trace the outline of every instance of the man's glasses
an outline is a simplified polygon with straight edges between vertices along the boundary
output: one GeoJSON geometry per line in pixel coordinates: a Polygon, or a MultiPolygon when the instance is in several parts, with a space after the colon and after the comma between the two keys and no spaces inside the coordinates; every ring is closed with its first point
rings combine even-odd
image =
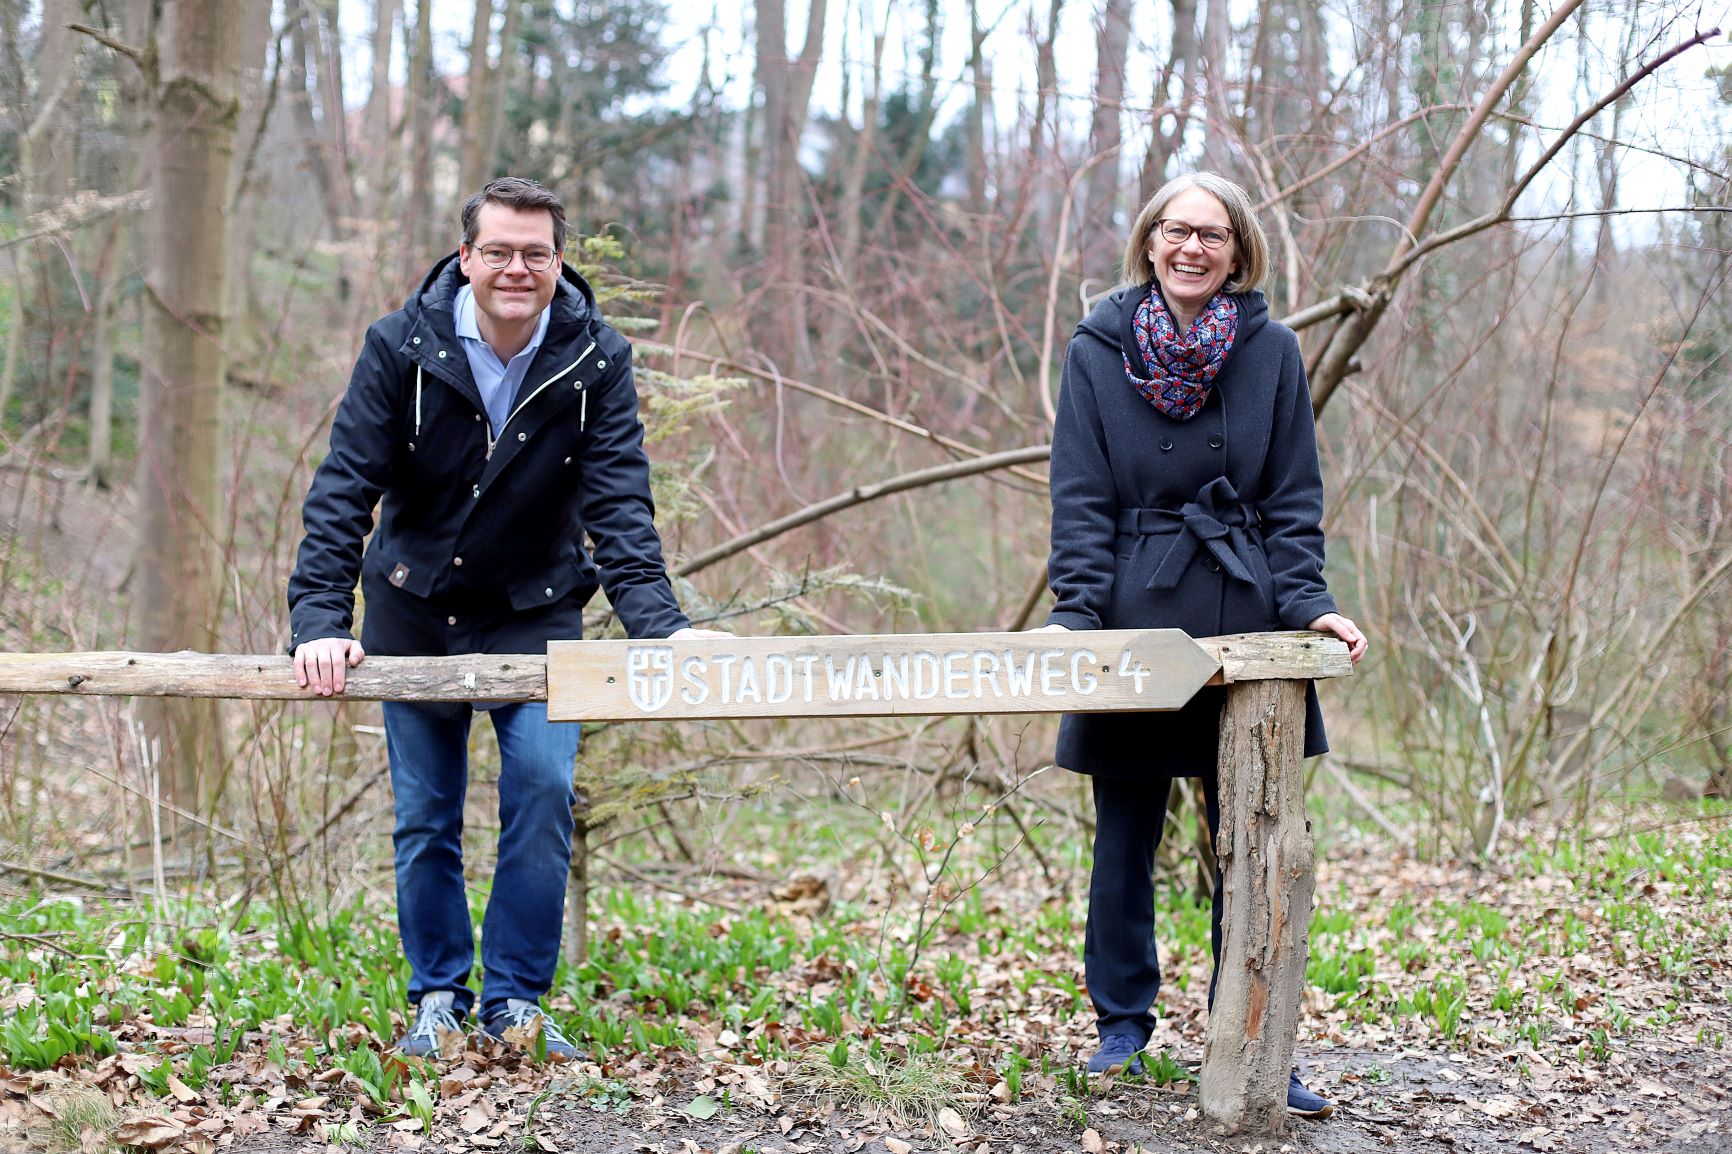
{"type": "Polygon", "coordinates": [[[550,247],[534,246],[519,249],[501,244],[487,244],[479,249],[481,260],[488,268],[503,269],[510,265],[514,254],[521,254],[524,265],[530,272],[545,272],[558,261],[558,253],[550,247]]]}
{"type": "Polygon", "coordinates": [[[1175,220],[1162,220],[1157,222],[1162,238],[1173,244],[1184,244],[1195,232],[1202,246],[1209,249],[1220,249],[1232,239],[1233,231],[1230,227],[1212,225],[1196,227],[1184,222],[1175,220]]]}

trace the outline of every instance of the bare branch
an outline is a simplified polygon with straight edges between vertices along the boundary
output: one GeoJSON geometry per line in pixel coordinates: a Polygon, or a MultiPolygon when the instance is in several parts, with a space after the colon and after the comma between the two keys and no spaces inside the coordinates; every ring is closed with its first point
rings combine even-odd
{"type": "Polygon", "coordinates": [[[686,577],[749,548],[847,508],[897,493],[993,470],[1049,459],[1050,445],[1036,445],[910,472],[879,482],[859,486],[769,523],[697,555],[669,569],[671,576],[686,577]]]}
{"type": "Polygon", "coordinates": [[[1638,69],[1578,115],[1506,193],[1502,203],[1497,209],[1446,231],[1434,234],[1404,253],[1399,253],[1382,275],[1387,278],[1396,276],[1427,254],[1443,246],[1509,220],[1515,202],[1581,128],[1632,88],[1679,55],[1719,34],[1721,30],[1717,27],[1697,33],[1638,69]]]}

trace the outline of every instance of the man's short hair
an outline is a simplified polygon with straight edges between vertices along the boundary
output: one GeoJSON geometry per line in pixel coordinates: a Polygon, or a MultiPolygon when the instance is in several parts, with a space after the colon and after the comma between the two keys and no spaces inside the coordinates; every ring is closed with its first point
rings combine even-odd
{"type": "Polygon", "coordinates": [[[563,205],[557,196],[539,182],[527,178],[501,177],[491,181],[464,202],[461,212],[462,241],[465,246],[472,246],[476,239],[479,213],[483,205],[491,203],[526,211],[546,210],[552,218],[555,251],[563,255],[566,232],[566,220],[563,205]]]}

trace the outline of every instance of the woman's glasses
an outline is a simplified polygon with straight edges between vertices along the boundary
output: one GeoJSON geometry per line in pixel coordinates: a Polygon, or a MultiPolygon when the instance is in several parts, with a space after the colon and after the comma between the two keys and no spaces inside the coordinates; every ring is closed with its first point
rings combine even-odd
{"type": "Polygon", "coordinates": [[[1194,232],[1202,246],[1209,249],[1220,249],[1232,239],[1233,231],[1230,227],[1214,225],[1195,227],[1185,222],[1174,220],[1159,220],[1157,225],[1163,238],[1167,241],[1176,245],[1185,243],[1194,232]]]}

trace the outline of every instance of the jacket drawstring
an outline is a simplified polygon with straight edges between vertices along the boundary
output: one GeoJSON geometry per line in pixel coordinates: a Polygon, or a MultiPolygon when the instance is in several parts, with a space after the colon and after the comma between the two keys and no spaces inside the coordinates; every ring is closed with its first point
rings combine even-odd
{"type": "Polygon", "coordinates": [[[415,411],[415,436],[419,436],[421,424],[422,390],[422,367],[418,364],[416,368],[415,411]]]}

